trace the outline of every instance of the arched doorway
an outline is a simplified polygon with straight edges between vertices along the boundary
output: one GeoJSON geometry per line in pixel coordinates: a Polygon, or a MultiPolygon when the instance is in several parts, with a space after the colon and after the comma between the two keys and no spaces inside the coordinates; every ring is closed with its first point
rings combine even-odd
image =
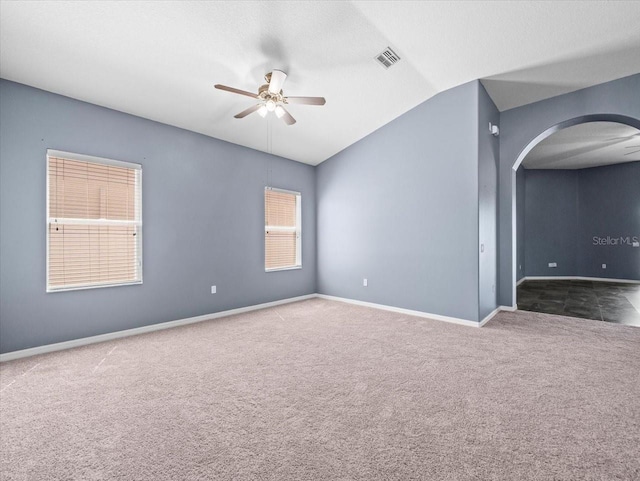
{"type": "Polygon", "coordinates": [[[516,167],[522,162],[522,158],[538,143],[556,130],[586,121],[618,121],[637,128],[640,123],[640,73],[552,98],[504,111],[500,113],[500,148],[498,202],[498,303],[506,309],[515,309],[515,268],[513,242],[515,215],[513,208],[515,204],[516,167]]]}
{"type": "MultiPolygon", "coordinates": [[[[518,202],[519,202],[517,173],[525,159],[541,143],[553,135],[565,129],[589,123],[608,123],[628,126],[640,132],[640,120],[627,116],[615,114],[593,114],[572,118],[558,123],[544,130],[526,144],[514,161],[511,170],[512,208],[511,238],[512,242],[511,265],[512,298],[515,304],[517,297],[517,282],[522,261],[519,257],[520,241],[518,231],[522,219],[518,219],[518,202]]],[[[594,125],[590,130],[601,129],[600,125],[594,125]]],[[[526,162],[532,162],[530,156],[526,162]]],[[[580,130],[575,128],[569,130],[574,131],[580,130]]]]}

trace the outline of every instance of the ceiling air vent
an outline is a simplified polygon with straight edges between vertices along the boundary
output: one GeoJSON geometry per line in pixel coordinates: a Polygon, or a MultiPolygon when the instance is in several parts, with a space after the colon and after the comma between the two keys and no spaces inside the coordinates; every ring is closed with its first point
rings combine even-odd
{"type": "Polygon", "coordinates": [[[401,59],[389,46],[382,52],[376,56],[376,60],[387,69],[397,63],[401,59]]]}

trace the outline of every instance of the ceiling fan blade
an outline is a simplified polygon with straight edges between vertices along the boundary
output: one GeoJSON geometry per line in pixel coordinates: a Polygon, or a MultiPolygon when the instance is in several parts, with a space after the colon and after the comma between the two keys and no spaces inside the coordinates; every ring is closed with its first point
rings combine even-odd
{"type": "Polygon", "coordinates": [[[235,115],[234,117],[239,119],[243,118],[252,113],[258,110],[261,106],[261,104],[257,104],[253,106],[252,106],[241,112],[235,115]]]}
{"type": "Polygon", "coordinates": [[[285,97],[284,100],[287,104],[296,104],[317,105],[323,105],[327,102],[324,97],[305,97],[300,96],[296,97],[285,97]]]}
{"type": "Polygon", "coordinates": [[[259,97],[258,96],[257,94],[227,86],[219,84],[216,84],[214,88],[238,94],[247,96],[255,99],[259,97]]]}
{"type": "Polygon", "coordinates": [[[287,76],[286,73],[279,70],[273,70],[271,73],[271,77],[268,89],[269,93],[274,94],[278,94],[281,90],[287,76]]]}
{"type": "Polygon", "coordinates": [[[292,125],[296,123],[296,119],[282,106],[278,106],[280,107],[284,113],[281,117],[282,120],[288,125],[292,125]]]}

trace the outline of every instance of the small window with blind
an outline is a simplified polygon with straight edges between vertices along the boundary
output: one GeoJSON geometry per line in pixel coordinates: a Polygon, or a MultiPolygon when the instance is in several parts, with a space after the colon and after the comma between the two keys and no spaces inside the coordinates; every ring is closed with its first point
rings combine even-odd
{"type": "Polygon", "coordinates": [[[265,271],[273,271],[300,268],[302,264],[301,259],[301,193],[293,192],[269,187],[265,187],[265,271]]]}
{"type": "Polygon", "coordinates": [[[63,152],[47,150],[47,292],[70,290],[142,283],[142,262],[141,165],[63,152]]]}

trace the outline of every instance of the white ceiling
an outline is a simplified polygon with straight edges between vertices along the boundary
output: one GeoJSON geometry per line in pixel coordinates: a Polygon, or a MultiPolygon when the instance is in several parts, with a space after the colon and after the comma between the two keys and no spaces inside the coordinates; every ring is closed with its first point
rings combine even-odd
{"type": "Polygon", "coordinates": [[[612,122],[592,122],[578,125],[561,130],[551,135],[535,146],[522,162],[523,167],[529,169],[579,169],[635,161],[640,161],[640,131],[630,126],[612,122]]]}
{"type": "Polygon", "coordinates": [[[4,78],[314,165],[318,164],[437,93],[480,77],[498,107],[503,110],[605,81],[640,72],[640,2],[585,1],[581,2],[381,2],[266,2],[134,1],[112,2],[14,2],[0,1],[0,75],[4,78]],[[267,120],[254,114],[240,121],[232,116],[253,104],[251,99],[213,89],[217,82],[253,92],[263,81],[264,74],[276,67],[289,73],[284,89],[286,95],[326,96],[325,107],[294,105],[288,109],[299,122],[291,127],[269,115],[267,120]],[[387,71],[372,59],[390,45],[403,59],[387,71]]]}

